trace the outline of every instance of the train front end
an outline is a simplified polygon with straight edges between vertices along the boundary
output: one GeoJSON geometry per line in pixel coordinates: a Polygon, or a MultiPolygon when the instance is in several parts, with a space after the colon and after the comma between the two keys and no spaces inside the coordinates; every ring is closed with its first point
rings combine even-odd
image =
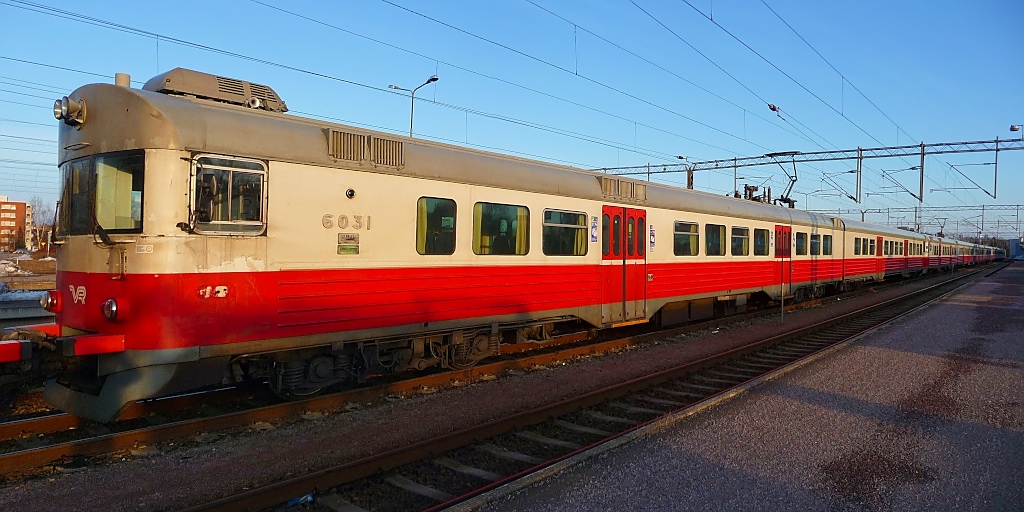
{"type": "Polygon", "coordinates": [[[195,372],[195,365],[202,364],[196,340],[195,319],[172,304],[180,304],[177,262],[202,259],[202,251],[177,224],[189,220],[188,196],[192,153],[183,150],[176,130],[147,93],[124,85],[90,84],[55,102],[54,115],[60,121],[59,160],[61,187],[53,242],[58,246],[56,288],[43,299],[43,306],[55,314],[55,323],[8,331],[0,348],[0,361],[4,367],[47,376],[43,395],[49,403],[77,416],[107,423],[134,401],[219,382],[220,372],[195,372]],[[193,376],[205,376],[209,382],[195,382],[193,376]],[[185,251],[190,257],[175,257],[185,251]]]}

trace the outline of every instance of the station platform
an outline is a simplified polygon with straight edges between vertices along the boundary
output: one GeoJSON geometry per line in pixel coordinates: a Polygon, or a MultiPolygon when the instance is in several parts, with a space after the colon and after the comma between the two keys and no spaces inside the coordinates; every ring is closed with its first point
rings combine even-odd
{"type": "Polygon", "coordinates": [[[843,349],[764,384],[747,393],[650,436],[607,453],[489,505],[486,510],[518,511],[611,510],[1024,510],[1024,263],[1017,262],[889,325],[880,328],[843,349]]]}

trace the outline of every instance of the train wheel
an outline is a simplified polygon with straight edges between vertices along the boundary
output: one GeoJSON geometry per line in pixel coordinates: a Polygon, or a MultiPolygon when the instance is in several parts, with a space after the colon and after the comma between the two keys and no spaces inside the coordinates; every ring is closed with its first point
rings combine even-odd
{"type": "Polygon", "coordinates": [[[275,395],[286,400],[297,400],[315,395],[322,391],[323,387],[310,382],[307,377],[307,367],[312,371],[308,373],[317,374],[325,358],[333,371],[333,361],[328,357],[321,356],[306,360],[298,359],[275,363],[268,384],[275,395]]]}

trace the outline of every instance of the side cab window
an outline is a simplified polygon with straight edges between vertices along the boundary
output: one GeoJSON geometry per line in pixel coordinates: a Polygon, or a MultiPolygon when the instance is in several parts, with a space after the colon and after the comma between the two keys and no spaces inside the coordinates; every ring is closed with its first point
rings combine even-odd
{"type": "Polygon", "coordinates": [[[259,235],[266,232],[266,166],[262,161],[224,156],[202,155],[194,159],[194,187],[191,207],[195,231],[201,233],[240,235],[259,235]]]}

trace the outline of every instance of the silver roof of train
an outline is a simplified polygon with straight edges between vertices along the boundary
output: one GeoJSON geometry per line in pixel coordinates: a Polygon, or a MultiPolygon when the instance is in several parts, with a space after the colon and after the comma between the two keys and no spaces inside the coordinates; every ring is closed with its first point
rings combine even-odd
{"type": "MultiPolygon", "coordinates": [[[[408,176],[626,204],[740,217],[782,224],[793,223],[824,227],[832,226],[832,217],[657,183],[617,178],[646,185],[646,200],[638,201],[607,196],[602,192],[601,177],[608,175],[576,168],[299,117],[185,95],[179,89],[172,94],[105,84],[90,84],[76,89],[69,97],[87,103],[87,118],[79,128],[60,123],[60,163],[92,154],[133,149],[166,149],[204,152],[408,176]],[[379,165],[369,160],[355,162],[337,158],[328,153],[332,131],[401,144],[402,166],[379,165]]],[[[843,218],[846,227],[888,236],[912,238],[924,236],[917,233],[843,218]]],[[[158,89],[157,83],[166,83],[169,75],[180,83],[189,78],[187,70],[177,69],[149,80],[147,89],[158,89]]]]}

